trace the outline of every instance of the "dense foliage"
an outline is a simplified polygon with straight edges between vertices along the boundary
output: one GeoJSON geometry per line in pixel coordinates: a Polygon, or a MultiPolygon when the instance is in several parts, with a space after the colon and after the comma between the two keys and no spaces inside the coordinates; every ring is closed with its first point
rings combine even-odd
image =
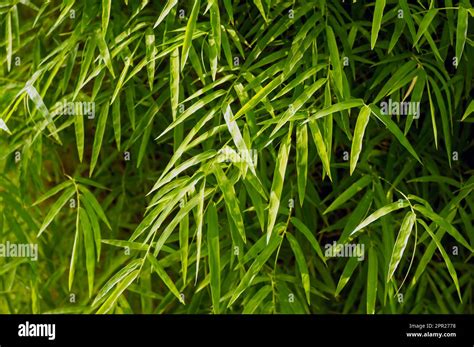
{"type": "Polygon", "coordinates": [[[108,0],[0,0],[0,241],[5,251],[0,259],[0,313],[473,313],[474,198],[472,116],[474,109],[472,90],[474,59],[472,9],[469,0],[423,1],[393,0],[360,1],[202,0],[188,1],[108,0]],[[37,259],[4,253],[20,244],[38,247],[37,259]]]}

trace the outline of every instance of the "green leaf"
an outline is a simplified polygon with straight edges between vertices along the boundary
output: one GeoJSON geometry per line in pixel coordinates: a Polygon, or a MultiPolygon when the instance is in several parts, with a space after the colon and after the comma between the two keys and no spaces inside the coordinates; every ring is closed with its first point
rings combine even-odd
{"type": "Polygon", "coordinates": [[[98,304],[103,301],[107,294],[119,283],[123,282],[123,278],[124,279],[135,270],[143,263],[142,259],[135,259],[129,263],[112,276],[101,289],[92,303],[92,307],[97,307],[98,304]]]}
{"type": "MultiPolygon", "coordinates": [[[[223,90],[218,90],[205,96],[188,108],[162,132],[155,140],[158,140],[178,125],[184,122],[188,118],[194,114],[200,109],[204,107],[204,106],[212,101],[216,102],[217,99],[227,92],[223,90]]],[[[237,117],[234,117],[234,121],[235,119],[237,117]]]]}
{"type": "Polygon", "coordinates": [[[109,229],[111,229],[111,227],[105,214],[101,206],[93,194],[85,187],[81,185],[79,185],[79,189],[82,193],[84,198],[90,205],[94,210],[98,217],[106,224],[109,229]]]}
{"type": "MultiPolygon", "coordinates": [[[[62,143],[57,133],[57,130],[53,120],[52,116],[49,112],[48,109],[44,103],[43,99],[38,92],[35,87],[27,82],[25,89],[29,97],[34,103],[36,108],[41,114],[45,119],[46,125],[50,131],[53,137],[58,143],[62,144],[62,143]]],[[[20,101],[22,99],[17,99],[20,101]]],[[[9,119],[7,117],[6,121],[9,119]]]]}
{"type": "Polygon", "coordinates": [[[315,92],[325,84],[326,80],[327,79],[323,78],[317,81],[312,85],[303,91],[296,99],[293,103],[291,103],[287,111],[282,115],[277,124],[270,135],[272,137],[286,124],[305,103],[312,97],[315,92]]]}
{"type": "Polygon", "coordinates": [[[326,214],[337,209],[343,204],[351,198],[357,193],[366,187],[372,180],[371,176],[366,175],[354,183],[347,189],[336,198],[331,204],[322,214],[326,214]]]}
{"type": "Polygon", "coordinates": [[[205,179],[199,193],[200,198],[197,209],[196,222],[197,227],[196,234],[196,246],[197,250],[196,261],[196,268],[195,283],[196,285],[198,277],[199,271],[199,267],[201,255],[202,236],[204,213],[205,188],[206,182],[205,179]]]}
{"type": "Polygon", "coordinates": [[[146,41],[146,58],[148,63],[147,64],[147,71],[148,79],[150,90],[151,91],[153,90],[153,86],[155,70],[155,57],[156,53],[155,40],[155,36],[152,29],[151,31],[150,27],[148,30],[147,28],[145,43],[146,41]]]}
{"type": "Polygon", "coordinates": [[[112,105],[112,116],[114,133],[117,147],[117,151],[118,149],[120,152],[121,138],[121,125],[120,104],[120,98],[117,98],[112,105]]]}
{"type": "Polygon", "coordinates": [[[196,24],[197,18],[199,13],[200,5],[200,0],[195,0],[193,6],[189,19],[187,23],[185,34],[182,50],[181,61],[181,71],[183,71],[188,55],[190,46],[192,41],[192,38],[196,24]]]}
{"type": "Polygon", "coordinates": [[[189,247],[189,215],[187,214],[180,219],[179,224],[179,244],[181,263],[181,271],[183,283],[186,283],[188,265],[189,247]]]}
{"type": "Polygon", "coordinates": [[[310,303],[310,280],[308,268],[303,252],[295,237],[289,233],[286,233],[286,236],[289,242],[296,259],[301,276],[302,284],[306,295],[306,299],[309,305],[310,303]]]}
{"type": "Polygon", "coordinates": [[[68,283],[68,290],[71,291],[72,286],[74,279],[76,266],[81,243],[81,237],[82,233],[80,231],[80,216],[78,212],[76,215],[76,229],[73,246],[70,262],[69,270],[68,283]]]}
{"type": "Polygon", "coordinates": [[[474,112],[474,100],[472,100],[469,104],[463,116],[462,117],[461,121],[464,121],[468,116],[474,112]]]}
{"type": "Polygon", "coordinates": [[[218,218],[215,203],[211,203],[208,208],[207,214],[208,238],[209,271],[210,275],[210,285],[212,301],[213,311],[214,314],[220,314],[220,308],[221,272],[220,259],[219,236],[218,218]]]}
{"type": "Polygon", "coordinates": [[[429,227],[423,220],[419,220],[418,222],[424,227],[427,232],[431,237],[436,244],[444,260],[449,273],[452,278],[455,285],[461,302],[462,302],[462,298],[458,279],[455,268],[454,267],[448,255],[442,245],[439,239],[433,232],[429,227]]]}
{"type": "Polygon", "coordinates": [[[96,250],[96,256],[97,262],[100,260],[101,246],[102,241],[101,236],[101,232],[99,223],[98,218],[93,207],[92,206],[89,202],[89,200],[85,199],[84,196],[81,196],[81,201],[83,204],[90,222],[92,231],[93,233],[94,242],[96,250]]]}
{"type": "Polygon", "coordinates": [[[411,211],[406,214],[397,237],[395,244],[393,248],[392,253],[390,260],[389,267],[387,275],[387,283],[392,278],[400,262],[406,247],[414,225],[416,221],[416,215],[411,211]]]}
{"type": "Polygon", "coordinates": [[[242,107],[234,116],[234,120],[238,119],[241,115],[245,114],[251,110],[255,109],[257,104],[268,95],[268,94],[282,83],[284,78],[283,74],[280,74],[270,82],[262,88],[244,105],[242,107]]]}
{"type": "Polygon", "coordinates": [[[150,254],[147,254],[147,259],[151,264],[153,268],[160,278],[168,288],[175,297],[184,305],[185,303],[183,299],[175,285],[162,266],[161,266],[156,258],[150,254]]]}
{"type": "Polygon", "coordinates": [[[382,20],[384,8],[386,4],[386,0],[376,0],[372,25],[371,36],[371,49],[373,50],[375,46],[378,36],[378,34],[380,30],[382,20]]]}
{"type": "Polygon", "coordinates": [[[250,169],[254,175],[256,175],[255,168],[253,161],[250,154],[251,153],[247,147],[237,124],[234,119],[232,111],[228,104],[224,114],[224,119],[230,134],[231,134],[233,141],[238,151],[239,156],[244,160],[245,160],[250,169]]]}
{"type": "Polygon", "coordinates": [[[88,278],[89,297],[93,296],[92,295],[94,284],[95,258],[94,236],[88,216],[84,208],[79,207],[79,217],[80,223],[84,238],[84,245],[86,256],[86,267],[88,278]]]}
{"type": "Polygon", "coordinates": [[[9,10],[6,15],[5,29],[6,31],[6,45],[7,65],[7,70],[10,71],[11,69],[12,58],[13,50],[12,45],[13,47],[12,41],[13,43],[12,28],[11,13],[9,10]]]}
{"type": "Polygon", "coordinates": [[[395,25],[395,29],[392,35],[389,45],[388,50],[389,55],[398,42],[405,28],[406,22],[404,18],[397,18],[396,24],[395,25]]]}
{"type": "Polygon", "coordinates": [[[213,171],[217,180],[219,187],[223,194],[226,205],[227,210],[235,224],[244,243],[246,242],[246,237],[245,228],[238,200],[236,198],[236,193],[233,185],[227,177],[220,166],[215,163],[213,171]]]}
{"type": "Polygon", "coordinates": [[[434,8],[431,8],[427,13],[423,18],[423,19],[420,24],[418,30],[415,40],[413,44],[413,47],[415,47],[417,43],[423,34],[428,30],[429,26],[434,18],[438,12],[438,9],[434,8]]]}
{"type": "Polygon", "coordinates": [[[278,212],[279,207],[280,205],[283,186],[288,159],[289,154],[291,145],[291,131],[289,131],[287,136],[283,140],[280,146],[278,154],[276,161],[271,189],[269,202],[268,209],[268,218],[266,236],[267,243],[268,243],[272,235],[278,212]]]}
{"type": "Polygon", "coordinates": [[[395,122],[392,121],[388,116],[383,114],[378,107],[371,103],[370,107],[375,116],[384,124],[391,133],[395,136],[402,146],[404,146],[415,159],[422,164],[422,163],[418,155],[410,143],[398,127],[395,122]]]}
{"type": "Polygon", "coordinates": [[[340,278],[334,295],[338,296],[342,290],[346,285],[349,281],[353,273],[356,268],[360,263],[356,257],[351,257],[347,262],[344,268],[340,278]]]}
{"type": "Polygon", "coordinates": [[[107,102],[102,106],[102,110],[99,116],[93,144],[92,154],[90,166],[89,175],[91,177],[95,167],[97,163],[98,157],[101,149],[107,121],[108,116],[109,106],[107,102]]]}
{"type": "Polygon", "coordinates": [[[353,235],[364,228],[377,220],[382,217],[392,212],[406,207],[409,205],[407,201],[403,200],[401,201],[395,202],[387,205],[379,209],[370,215],[365,219],[352,231],[350,235],[353,235]]]}
{"type": "Polygon", "coordinates": [[[253,2],[259,11],[265,21],[267,21],[267,17],[261,0],[253,0],[253,2]]]}
{"type": "Polygon", "coordinates": [[[369,247],[368,264],[367,287],[367,314],[374,314],[375,312],[376,297],[378,280],[377,277],[378,267],[378,263],[377,254],[373,246],[369,247]]]}
{"type": "Polygon", "coordinates": [[[326,259],[324,255],[320,245],[316,238],[313,234],[303,222],[299,219],[295,217],[291,217],[291,222],[295,228],[303,234],[309,242],[310,244],[324,263],[326,264],[326,259]]]}
{"type": "Polygon", "coordinates": [[[110,15],[111,9],[112,0],[102,0],[102,32],[105,37],[107,30],[109,22],[110,15]]]}
{"type": "Polygon", "coordinates": [[[237,288],[233,291],[232,296],[229,302],[228,306],[229,308],[252,283],[255,277],[280,244],[283,238],[279,235],[273,234],[270,240],[266,246],[256,258],[250,267],[242,278],[237,288]]]}
{"type": "Polygon", "coordinates": [[[297,126],[296,131],[296,152],[297,174],[298,190],[299,196],[300,206],[302,206],[304,201],[306,188],[307,179],[308,171],[308,139],[307,128],[306,124],[297,126]]]}
{"type": "Polygon", "coordinates": [[[334,77],[335,85],[341,95],[343,92],[343,72],[340,59],[338,48],[333,29],[329,26],[326,27],[326,32],[329,51],[331,62],[334,72],[334,77]]]}
{"type": "Polygon", "coordinates": [[[210,0],[210,23],[211,27],[210,46],[210,59],[212,75],[212,79],[215,80],[217,69],[218,60],[220,56],[221,44],[221,29],[219,7],[218,0],[210,0]]]}
{"type": "Polygon", "coordinates": [[[371,112],[370,107],[365,104],[361,109],[359,114],[357,120],[352,141],[350,163],[350,176],[354,172],[359,157],[362,149],[362,142],[367,124],[368,124],[371,112]]]}
{"type": "Polygon", "coordinates": [[[428,218],[443,228],[454,238],[462,245],[467,248],[470,252],[474,252],[474,251],[469,244],[461,234],[444,218],[432,211],[423,206],[419,205],[414,205],[413,208],[418,211],[424,216],[428,218]]]}
{"type": "Polygon", "coordinates": [[[134,270],[126,276],[119,282],[114,290],[97,312],[97,314],[104,314],[108,313],[112,309],[116,302],[122,294],[131,284],[138,276],[141,270],[134,270]]]}
{"type": "Polygon", "coordinates": [[[110,103],[112,105],[119,94],[122,88],[130,66],[131,65],[132,57],[128,56],[125,59],[125,64],[118,81],[117,81],[110,103]]]}
{"type": "Polygon", "coordinates": [[[58,199],[51,207],[44,221],[43,222],[37,235],[37,238],[39,238],[56,216],[69,199],[73,196],[75,192],[75,188],[73,187],[69,187],[71,188],[66,189],[63,193],[58,199]]]}
{"type": "Polygon", "coordinates": [[[272,288],[270,285],[266,285],[261,288],[245,305],[242,313],[245,315],[246,314],[253,314],[257,310],[259,306],[261,306],[267,296],[272,292],[272,288]]]}
{"type": "Polygon", "coordinates": [[[105,33],[98,31],[96,33],[97,43],[99,48],[100,54],[107,68],[111,74],[114,79],[115,79],[115,74],[113,68],[111,57],[105,40],[105,33]]]}
{"type": "Polygon", "coordinates": [[[76,111],[76,115],[74,115],[76,142],[77,149],[78,151],[79,161],[82,162],[84,150],[84,116],[76,111]]]}
{"type": "Polygon", "coordinates": [[[172,9],[178,2],[178,0],[168,0],[161,13],[154,25],[153,28],[156,28],[166,17],[172,9]]]}
{"type": "Polygon", "coordinates": [[[85,44],[85,50],[83,54],[79,76],[73,96],[74,101],[76,99],[85,82],[90,66],[93,60],[96,46],[96,40],[94,36],[93,36],[87,40],[85,44]]]}
{"type": "Polygon", "coordinates": [[[428,77],[431,86],[435,94],[438,106],[437,108],[441,116],[441,120],[443,133],[443,138],[445,143],[446,153],[448,161],[451,166],[452,149],[451,132],[451,118],[446,109],[444,101],[444,97],[441,93],[440,89],[438,87],[436,82],[430,77],[428,77]]]}
{"type": "Polygon", "coordinates": [[[309,126],[311,130],[313,136],[313,140],[317,149],[317,151],[321,159],[323,167],[329,178],[332,182],[329,154],[320,130],[317,124],[317,120],[311,119],[309,122],[309,126]]]}
{"type": "Polygon", "coordinates": [[[33,205],[33,206],[37,205],[42,202],[46,200],[55,195],[66,188],[73,184],[72,181],[68,180],[64,182],[55,186],[55,187],[51,189],[47,192],[39,197],[33,205]]]}
{"type": "Polygon", "coordinates": [[[353,108],[362,106],[364,103],[362,99],[350,99],[327,107],[319,111],[318,111],[305,120],[303,123],[304,124],[311,121],[312,120],[318,119],[334,113],[353,108]]]}

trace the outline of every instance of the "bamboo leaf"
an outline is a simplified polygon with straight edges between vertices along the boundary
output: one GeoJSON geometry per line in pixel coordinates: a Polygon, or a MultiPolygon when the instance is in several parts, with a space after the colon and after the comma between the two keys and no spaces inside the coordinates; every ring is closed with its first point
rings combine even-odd
{"type": "Polygon", "coordinates": [[[392,253],[390,260],[389,267],[387,275],[387,283],[392,278],[400,262],[406,247],[414,225],[416,221],[416,215],[411,211],[406,214],[401,226],[400,230],[393,248],[392,253]]]}
{"type": "Polygon", "coordinates": [[[316,146],[317,150],[322,162],[324,170],[328,175],[329,179],[332,181],[330,166],[329,154],[320,130],[317,124],[317,120],[313,119],[309,121],[309,125],[311,132],[313,136],[313,140],[316,146]]]}
{"type": "Polygon", "coordinates": [[[246,242],[246,237],[245,228],[238,200],[236,198],[236,193],[233,185],[222,170],[220,166],[216,164],[214,167],[214,173],[224,197],[226,204],[227,210],[235,224],[243,241],[246,242]]]}
{"type": "Polygon", "coordinates": [[[90,178],[91,177],[95,167],[97,163],[98,157],[101,149],[107,121],[109,109],[108,102],[102,106],[102,109],[98,119],[97,128],[95,134],[93,146],[89,174],[90,178]]]}
{"type": "Polygon", "coordinates": [[[268,208],[268,218],[266,236],[267,243],[268,243],[272,235],[273,230],[276,220],[281,200],[281,197],[285,175],[291,144],[291,130],[281,144],[275,166],[273,180],[271,188],[270,197],[268,208]]]}
{"type": "Polygon", "coordinates": [[[461,292],[460,290],[459,281],[457,276],[456,271],[448,255],[442,245],[439,239],[433,232],[429,227],[423,220],[419,220],[418,222],[422,225],[433,240],[438,248],[444,260],[449,273],[452,278],[455,285],[461,302],[462,302],[461,292]]]}
{"type": "Polygon", "coordinates": [[[364,176],[354,183],[347,189],[336,198],[331,204],[322,214],[326,214],[337,209],[343,204],[368,185],[373,179],[369,176],[364,176]]]}
{"type": "Polygon", "coordinates": [[[296,151],[297,173],[298,189],[300,205],[302,206],[304,201],[307,180],[308,170],[308,139],[307,128],[306,124],[297,127],[296,144],[296,151]]]}
{"type": "Polygon", "coordinates": [[[289,233],[287,233],[286,236],[289,242],[296,259],[301,276],[302,284],[306,295],[306,299],[309,305],[310,303],[310,280],[308,268],[303,252],[295,237],[289,233]]]}
{"type": "Polygon", "coordinates": [[[295,114],[313,95],[317,90],[323,86],[327,79],[323,78],[315,82],[314,84],[303,91],[290,106],[286,112],[282,116],[273,130],[270,137],[272,137],[292,118],[295,114]]]}
{"type": "Polygon", "coordinates": [[[371,49],[373,50],[375,46],[381,26],[383,14],[384,9],[386,2],[385,0],[376,0],[375,3],[374,15],[373,18],[371,34],[371,49]]]}
{"type": "Polygon", "coordinates": [[[369,248],[368,263],[367,288],[367,314],[374,314],[375,312],[376,297],[378,284],[377,274],[378,270],[378,263],[377,254],[373,246],[369,248]]]}
{"type": "Polygon", "coordinates": [[[217,212],[215,204],[211,203],[208,208],[207,214],[208,236],[209,271],[210,275],[210,285],[212,296],[213,314],[220,314],[220,300],[221,280],[220,275],[221,271],[220,260],[219,237],[219,232],[217,212]]]}
{"type": "Polygon", "coordinates": [[[184,305],[185,303],[183,299],[175,285],[171,279],[162,266],[161,266],[156,258],[150,254],[147,254],[147,259],[151,264],[156,273],[177,299],[184,305]]]}
{"type": "Polygon", "coordinates": [[[432,8],[426,14],[420,24],[418,30],[415,40],[413,44],[414,48],[421,37],[428,29],[432,21],[438,12],[438,9],[432,8]]]}
{"type": "Polygon", "coordinates": [[[350,176],[354,172],[359,157],[362,149],[362,142],[364,135],[365,130],[368,123],[371,112],[370,107],[365,104],[361,109],[357,120],[352,141],[350,163],[350,176]]]}
{"type": "Polygon", "coordinates": [[[418,162],[422,163],[421,160],[415,150],[407,139],[398,127],[388,116],[381,113],[379,108],[373,104],[370,105],[371,110],[374,114],[388,129],[397,139],[401,145],[405,147],[409,152],[418,162]]]}
{"type": "Polygon", "coordinates": [[[408,206],[408,202],[404,200],[396,202],[387,205],[379,209],[370,215],[365,219],[352,231],[350,235],[352,235],[374,222],[380,218],[390,213],[399,209],[404,208],[408,206]]]}
{"type": "Polygon", "coordinates": [[[92,295],[94,284],[95,260],[95,256],[94,237],[92,228],[89,219],[88,215],[83,207],[79,207],[79,217],[80,223],[84,238],[84,247],[86,255],[86,267],[88,278],[89,297],[93,296],[92,295]]]}
{"type": "Polygon", "coordinates": [[[424,216],[428,218],[443,228],[454,238],[462,245],[468,249],[469,251],[474,252],[474,251],[469,244],[461,234],[444,218],[432,211],[423,206],[419,205],[414,205],[413,208],[418,211],[424,216]]]}
{"type": "Polygon", "coordinates": [[[456,33],[456,56],[458,64],[460,63],[465,44],[467,35],[468,23],[468,12],[466,8],[460,6],[458,12],[458,17],[456,33]]]}
{"type": "Polygon", "coordinates": [[[6,20],[5,24],[6,36],[5,38],[6,42],[7,65],[7,70],[10,71],[11,69],[12,58],[13,52],[13,45],[12,24],[12,15],[10,11],[8,11],[6,15],[6,20]]]}
{"type": "Polygon", "coordinates": [[[166,17],[172,9],[178,2],[178,0],[168,0],[161,13],[154,25],[153,28],[156,28],[166,17]]]}
{"type": "Polygon", "coordinates": [[[474,100],[472,100],[469,104],[463,116],[462,117],[461,121],[464,121],[468,116],[474,112],[474,100]]]}
{"type": "Polygon", "coordinates": [[[343,81],[342,77],[343,75],[341,63],[338,48],[333,29],[329,26],[326,27],[326,32],[329,51],[331,62],[331,66],[332,64],[334,72],[334,76],[335,86],[341,94],[343,91],[343,81]]]}
{"type": "Polygon", "coordinates": [[[338,296],[342,290],[346,285],[349,281],[354,271],[360,263],[356,257],[351,257],[347,262],[342,273],[340,278],[334,295],[338,296]]]}
{"type": "Polygon", "coordinates": [[[102,0],[102,30],[104,37],[105,35],[108,27],[111,9],[112,0],[102,0]]]}
{"type": "Polygon", "coordinates": [[[114,290],[97,312],[97,314],[105,314],[110,312],[119,298],[122,294],[132,283],[137,278],[139,274],[139,270],[134,270],[121,280],[117,285],[114,290]]]}
{"type": "Polygon", "coordinates": [[[299,231],[304,235],[311,245],[321,259],[326,265],[326,259],[319,243],[313,234],[308,228],[302,221],[295,217],[291,217],[291,222],[296,228],[299,231]]]}
{"type": "Polygon", "coordinates": [[[74,195],[75,191],[74,187],[70,187],[70,188],[65,190],[61,196],[58,199],[51,207],[44,221],[43,222],[37,235],[37,238],[39,238],[56,216],[69,199],[74,195]]]}
{"type": "Polygon", "coordinates": [[[55,195],[66,188],[72,185],[72,182],[69,180],[58,185],[51,189],[47,192],[39,197],[35,202],[33,205],[33,206],[37,205],[42,202],[46,200],[55,195]]]}
{"type": "Polygon", "coordinates": [[[200,0],[195,0],[193,6],[186,28],[181,57],[181,71],[183,71],[188,56],[189,50],[192,40],[192,38],[195,28],[200,6],[200,0]]]}

